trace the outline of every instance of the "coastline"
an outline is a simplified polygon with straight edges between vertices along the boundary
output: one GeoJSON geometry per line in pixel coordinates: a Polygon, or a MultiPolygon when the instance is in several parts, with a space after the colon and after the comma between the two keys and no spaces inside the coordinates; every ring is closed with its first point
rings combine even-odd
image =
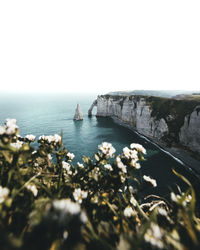
{"type": "Polygon", "coordinates": [[[129,129],[140,136],[141,137],[142,137],[146,140],[152,143],[161,150],[177,161],[182,164],[185,169],[191,172],[200,179],[200,161],[191,156],[188,151],[185,150],[179,147],[174,147],[176,146],[171,147],[167,147],[164,143],[164,142],[159,141],[154,138],[150,137],[148,137],[140,133],[136,130],[130,125],[117,118],[113,116],[111,117],[114,122],[119,125],[125,127],[129,129]]]}

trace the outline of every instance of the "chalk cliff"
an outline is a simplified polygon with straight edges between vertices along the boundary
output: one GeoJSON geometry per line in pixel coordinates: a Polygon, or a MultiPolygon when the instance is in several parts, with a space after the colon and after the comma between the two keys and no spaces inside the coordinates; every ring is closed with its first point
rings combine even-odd
{"type": "MultiPolygon", "coordinates": [[[[98,96],[97,100],[91,106],[97,106],[97,116],[109,117],[116,118],[120,121],[129,125],[142,134],[149,137],[164,141],[169,145],[173,143],[177,143],[186,146],[192,151],[200,153],[200,107],[200,103],[196,101],[178,100],[148,96],[128,96],[104,95],[98,96]]],[[[92,113],[92,107],[89,112],[92,113]]]]}
{"type": "Polygon", "coordinates": [[[200,106],[197,106],[191,114],[186,116],[184,120],[184,125],[181,127],[179,136],[180,140],[180,143],[194,151],[200,152],[200,106]]]}
{"type": "Polygon", "coordinates": [[[83,116],[80,106],[80,104],[77,104],[77,107],[75,111],[74,120],[83,120],[83,116]]]}

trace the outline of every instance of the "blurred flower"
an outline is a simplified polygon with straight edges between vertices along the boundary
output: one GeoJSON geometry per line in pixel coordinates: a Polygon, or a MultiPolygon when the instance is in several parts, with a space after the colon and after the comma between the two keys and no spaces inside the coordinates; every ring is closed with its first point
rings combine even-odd
{"type": "Polygon", "coordinates": [[[48,154],[47,156],[49,160],[52,160],[52,158],[51,154],[48,154]]]}
{"type": "Polygon", "coordinates": [[[136,199],[132,196],[131,195],[130,202],[134,207],[135,205],[136,207],[137,203],[136,199]]]}
{"type": "Polygon", "coordinates": [[[126,179],[126,176],[125,178],[122,174],[120,177],[122,183],[124,183],[126,179]]]}
{"type": "Polygon", "coordinates": [[[35,140],[35,136],[31,134],[30,135],[26,135],[25,138],[26,139],[32,142],[36,141],[35,140]]]}
{"type": "Polygon", "coordinates": [[[135,215],[135,213],[133,209],[129,206],[127,206],[124,210],[124,216],[126,217],[130,217],[134,215],[135,215]]]}
{"type": "Polygon", "coordinates": [[[112,157],[110,158],[114,157],[114,153],[116,152],[115,148],[113,147],[111,143],[103,142],[102,144],[98,146],[99,150],[101,150],[103,154],[104,154],[108,157],[112,157]]]}
{"type": "Polygon", "coordinates": [[[73,198],[74,196],[75,201],[78,201],[78,203],[82,203],[82,199],[83,199],[87,198],[88,192],[86,191],[84,191],[79,188],[77,189],[75,189],[73,193],[73,198]]]}
{"type": "Polygon", "coordinates": [[[146,182],[150,182],[154,188],[155,187],[157,186],[156,180],[151,178],[148,176],[144,175],[143,178],[146,182]]]}
{"type": "Polygon", "coordinates": [[[105,169],[106,169],[110,171],[113,171],[113,169],[111,165],[110,164],[106,164],[104,165],[105,169]]]}
{"type": "Polygon", "coordinates": [[[71,201],[70,199],[60,199],[62,200],[57,200],[53,201],[53,207],[58,210],[60,210],[66,212],[67,212],[74,215],[80,213],[81,209],[80,210],[80,205],[71,201]]]}
{"type": "Polygon", "coordinates": [[[84,168],[84,165],[78,162],[77,163],[78,167],[80,168],[84,168]]]}
{"type": "Polygon", "coordinates": [[[130,148],[132,149],[136,149],[137,151],[142,153],[145,154],[146,154],[146,149],[141,145],[136,143],[132,143],[131,145],[130,143],[130,148]]]}
{"type": "Polygon", "coordinates": [[[68,152],[67,155],[69,159],[69,160],[73,160],[75,156],[73,153],[68,152]]]}
{"type": "Polygon", "coordinates": [[[125,166],[118,155],[116,159],[117,165],[117,167],[121,169],[123,173],[127,173],[127,169],[126,164],[125,166]]]}
{"type": "Polygon", "coordinates": [[[56,134],[53,136],[49,135],[51,136],[45,136],[43,135],[39,137],[39,141],[42,140],[46,141],[44,142],[53,143],[57,143],[61,141],[61,136],[60,136],[57,134],[56,134]]]}
{"type": "Polygon", "coordinates": [[[158,209],[158,213],[163,216],[167,217],[168,216],[167,211],[163,208],[159,207],[158,209]]]}
{"type": "Polygon", "coordinates": [[[23,143],[22,141],[18,141],[14,143],[9,144],[11,145],[11,146],[17,149],[20,149],[22,147],[23,143]]]}
{"type": "Polygon", "coordinates": [[[0,203],[3,203],[4,201],[7,197],[10,191],[9,190],[7,187],[4,187],[0,186],[0,203]]]}
{"type": "Polygon", "coordinates": [[[33,184],[29,184],[25,187],[32,192],[35,197],[37,196],[38,192],[38,191],[37,187],[33,184]]]}
{"type": "Polygon", "coordinates": [[[62,161],[62,165],[63,169],[65,169],[69,175],[72,175],[71,166],[70,164],[64,161],[62,161]]]}
{"type": "Polygon", "coordinates": [[[17,127],[16,122],[17,122],[16,119],[8,119],[10,118],[6,119],[6,125],[5,123],[6,127],[6,134],[10,134],[8,135],[12,134],[15,134],[17,129],[18,129],[18,125],[17,127]]]}
{"type": "Polygon", "coordinates": [[[163,248],[164,246],[162,241],[161,241],[163,234],[163,233],[159,227],[159,226],[152,222],[151,221],[150,227],[146,232],[144,236],[145,241],[149,242],[150,244],[159,248],[163,248]]]}
{"type": "Polygon", "coordinates": [[[123,147],[123,152],[124,156],[128,159],[133,159],[137,161],[138,159],[138,152],[136,150],[132,150],[127,147],[125,147],[124,149],[123,147]]]}
{"type": "Polygon", "coordinates": [[[141,167],[142,166],[138,163],[136,163],[133,165],[136,169],[140,169],[141,167]]]}
{"type": "Polygon", "coordinates": [[[184,200],[182,200],[182,199],[185,194],[183,191],[181,194],[182,195],[176,194],[173,192],[171,192],[171,200],[177,203],[177,201],[178,203],[180,199],[181,200],[183,205],[186,206],[188,202],[189,203],[192,199],[192,196],[190,194],[186,196],[184,200]]]}
{"type": "Polygon", "coordinates": [[[0,135],[7,133],[6,132],[6,130],[4,126],[0,126],[0,135]]]}

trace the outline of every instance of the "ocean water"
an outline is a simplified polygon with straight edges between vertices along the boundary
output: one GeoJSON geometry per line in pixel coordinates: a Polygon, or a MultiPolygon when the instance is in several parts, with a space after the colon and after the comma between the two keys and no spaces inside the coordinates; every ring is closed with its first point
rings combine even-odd
{"type": "Polygon", "coordinates": [[[123,147],[128,146],[133,142],[142,144],[147,150],[146,160],[142,162],[142,166],[140,175],[146,174],[157,180],[158,187],[156,189],[158,193],[165,193],[169,191],[169,188],[174,188],[178,184],[182,185],[180,181],[172,172],[172,168],[176,169],[180,172],[187,172],[184,168],[182,164],[163,152],[149,141],[128,129],[116,124],[109,118],[98,118],[95,116],[96,108],[94,108],[92,117],[87,117],[87,112],[94,99],[98,96],[94,95],[45,94],[5,94],[0,96],[0,123],[3,124],[6,118],[16,118],[20,131],[20,135],[24,136],[28,134],[34,134],[37,138],[41,135],[52,135],[56,133],[60,134],[63,130],[63,142],[65,147],[76,155],[75,160],[80,162],[83,155],[92,156],[98,149],[98,145],[105,141],[112,143],[116,150],[116,155],[122,152],[123,147]],[[77,103],[80,103],[84,117],[84,121],[72,121],[77,103]]]}

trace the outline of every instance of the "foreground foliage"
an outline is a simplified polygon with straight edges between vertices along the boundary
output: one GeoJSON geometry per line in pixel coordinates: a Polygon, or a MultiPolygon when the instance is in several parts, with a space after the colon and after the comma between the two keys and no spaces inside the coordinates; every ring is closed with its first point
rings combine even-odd
{"type": "Polygon", "coordinates": [[[7,119],[6,123],[0,127],[0,243],[1,249],[96,249],[200,249],[200,220],[196,217],[195,204],[195,193],[190,183],[182,176],[176,173],[183,180],[188,184],[188,190],[184,193],[180,190],[179,194],[171,193],[171,202],[154,195],[141,199],[141,189],[156,186],[156,181],[148,176],[140,176],[140,163],[144,158],[146,151],[140,144],[133,144],[124,148],[122,153],[113,159],[115,151],[111,144],[105,142],[98,146],[98,151],[92,159],[83,155],[83,162],[74,165],[72,161],[75,156],[62,145],[62,136],[39,136],[37,148],[31,146],[35,139],[33,135],[22,137],[18,135],[18,128],[14,119],[7,119]]]}

